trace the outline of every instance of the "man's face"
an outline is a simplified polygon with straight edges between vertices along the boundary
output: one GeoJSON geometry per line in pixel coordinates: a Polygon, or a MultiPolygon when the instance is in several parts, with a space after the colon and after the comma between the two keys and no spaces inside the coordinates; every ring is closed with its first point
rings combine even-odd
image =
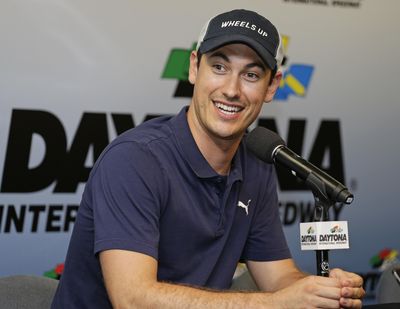
{"type": "Polygon", "coordinates": [[[200,131],[213,138],[229,140],[241,138],[247,128],[256,118],[259,114],[263,103],[271,101],[279,84],[280,72],[275,80],[269,85],[271,70],[265,66],[255,51],[243,44],[230,44],[203,55],[199,67],[197,63],[197,56],[195,52],[191,54],[189,77],[190,82],[195,84],[192,102],[189,112],[189,122],[196,131],[200,131]]]}

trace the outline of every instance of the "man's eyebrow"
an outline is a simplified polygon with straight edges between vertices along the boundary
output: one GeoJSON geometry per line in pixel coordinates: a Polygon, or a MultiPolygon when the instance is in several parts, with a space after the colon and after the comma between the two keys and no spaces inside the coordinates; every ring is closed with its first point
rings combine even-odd
{"type": "Polygon", "coordinates": [[[216,58],[220,57],[221,58],[227,62],[230,62],[229,58],[222,52],[220,51],[215,51],[217,52],[213,52],[209,57],[210,58],[216,58]]]}
{"type": "Polygon", "coordinates": [[[260,68],[263,72],[266,72],[266,68],[264,64],[260,62],[256,61],[258,62],[254,62],[246,65],[246,67],[250,69],[251,68],[256,67],[260,68]]]}
{"type": "MultiPolygon", "coordinates": [[[[228,56],[222,52],[220,51],[216,51],[210,55],[209,58],[221,58],[225,61],[229,63],[230,63],[230,60],[228,56]]],[[[256,61],[246,65],[246,68],[251,68],[256,67],[260,68],[263,72],[266,72],[266,68],[264,64],[260,61],[256,61]]]]}

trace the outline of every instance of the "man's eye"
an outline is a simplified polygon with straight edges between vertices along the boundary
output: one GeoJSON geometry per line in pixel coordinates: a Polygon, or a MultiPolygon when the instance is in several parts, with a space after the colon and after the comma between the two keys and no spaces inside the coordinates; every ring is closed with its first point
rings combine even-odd
{"type": "Polygon", "coordinates": [[[214,64],[213,67],[216,71],[221,71],[221,72],[225,70],[223,66],[224,65],[218,64],[214,64]]]}
{"type": "Polygon", "coordinates": [[[246,72],[246,78],[250,79],[251,80],[255,80],[259,79],[259,78],[258,74],[252,72],[248,72],[247,74],[246,72]]]}

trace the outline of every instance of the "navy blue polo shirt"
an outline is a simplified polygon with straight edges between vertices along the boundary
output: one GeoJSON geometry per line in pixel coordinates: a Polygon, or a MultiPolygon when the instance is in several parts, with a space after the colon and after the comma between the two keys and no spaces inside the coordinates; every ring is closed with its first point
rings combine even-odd
{"type": "Polygon", "coordinates": [[[53,304],[53,308],[111,308],[103,282],[98,255],[103,250],[120,249],[138,252],[151,256],[158,260],[158,280],[221,289],[229,288],[238,260],[270,261],[289,258],[290,254],[282,229],[279,216],[276,187],[276,177],[273,166],[262,162],[249,153],[242,143],[234,157],[229,175],[224,177],[216,173],[201,154],[191,134],[186,117],[187,108],[183,108],[177,116],[156,118],[126,132],[115,139],[104,151],[95,164],[87,182],[69,246],[65,267],[53,304]]]}

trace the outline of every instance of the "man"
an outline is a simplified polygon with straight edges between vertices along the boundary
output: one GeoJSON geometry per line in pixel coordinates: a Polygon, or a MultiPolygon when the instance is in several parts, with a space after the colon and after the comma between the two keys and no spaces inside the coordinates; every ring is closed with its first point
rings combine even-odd
{"type": "Polygon", "coordinates": [[[271,101],[279,85],[282,74],[278,69],[279,61],[280,38],[276,28],[267,20],[253,11],[235,10],[217,16],[210,20],[202,31],[196,51],[191,52],[189,79],[194,86],[194,94],[190,105],[174,117],[164,117],[149,121],[121,135],[107,147],[94,166],[85,189],[69,248],[64,271],[53,304],[53,308],[308,308],[360,308],[363,294],[362,280],[359,276],[336,269],[331,271],[330,278],[309,276],[299,271],[290,256],[279,219],[276,188],[276,177],[273,167],[260,161],[247,151],[242,142],[246,130],[259,114],[263,103],[271,101]],[[238,260],[244,260],[261,292],[227,292],[238,260]]]}

